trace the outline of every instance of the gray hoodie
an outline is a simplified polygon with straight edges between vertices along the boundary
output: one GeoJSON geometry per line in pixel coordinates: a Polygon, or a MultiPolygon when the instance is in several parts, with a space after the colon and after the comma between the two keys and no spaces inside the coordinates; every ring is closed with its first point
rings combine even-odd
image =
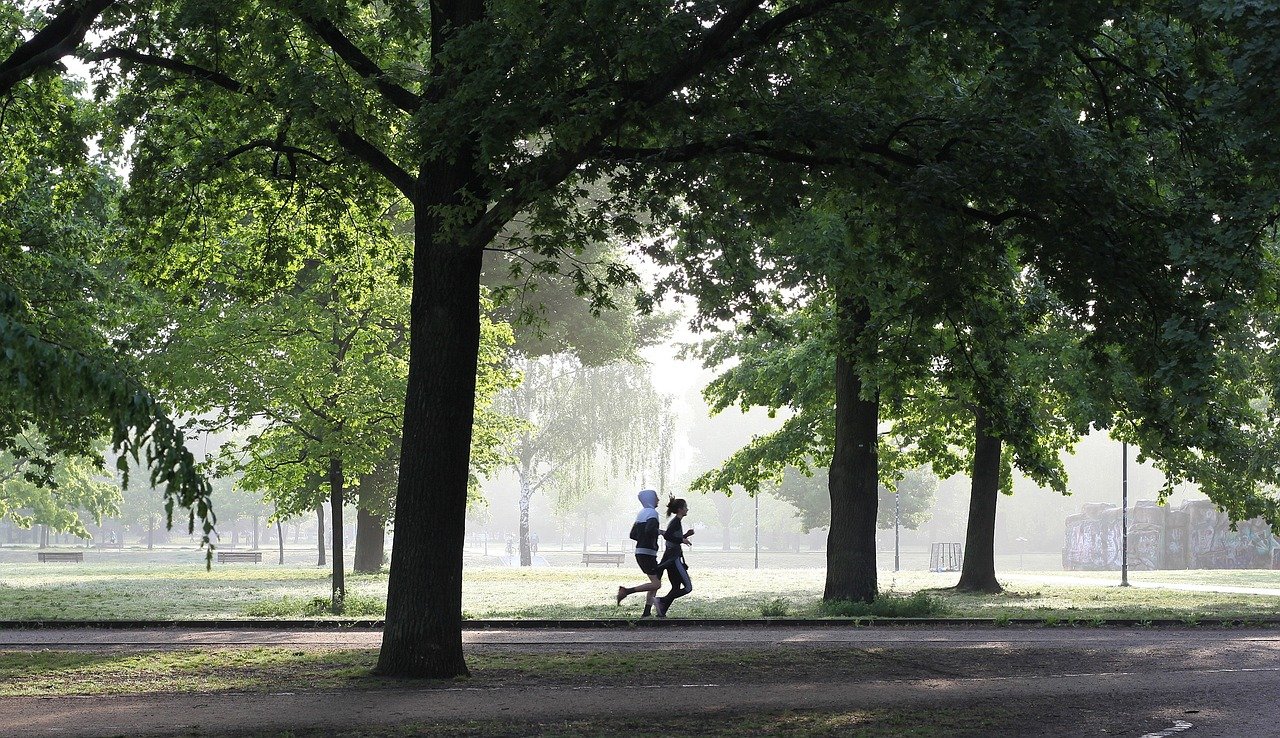
{"type": "Polygon", "coordinates": [[[636,555],[658,556],[657,543],[660,525],[657,509],[658,495],[656,491],[647,489],[642,491],[637,495],[643,507],[637,515],[631,531],[630,537],[636,541],[636,555]]]}

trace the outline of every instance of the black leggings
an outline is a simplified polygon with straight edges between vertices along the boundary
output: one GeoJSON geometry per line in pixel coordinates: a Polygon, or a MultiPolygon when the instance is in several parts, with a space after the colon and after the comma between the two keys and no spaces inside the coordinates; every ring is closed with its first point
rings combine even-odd
{"type": "Polygon", "coordinates": [[[671,589],[667,594],[660,598],[663,603],[663,613],[678,598],[693,592],[693,586],[683,559],[677,558],[666,564],[667,575],[671,585],[671,589]]]}

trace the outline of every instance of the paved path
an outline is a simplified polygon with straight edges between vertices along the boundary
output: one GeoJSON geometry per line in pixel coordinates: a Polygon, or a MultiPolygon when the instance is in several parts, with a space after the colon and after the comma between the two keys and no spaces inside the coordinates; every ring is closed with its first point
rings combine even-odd
{"type": "MultiPolygon", "coordinates": [[[[932,626],[838,627],[753,627],[700,627],[678,628],[679,638],[670,637],[677,629],[650,630],[611,628],[537,630],[525,628],[463,631],[464,645],[474,647],[651,647],[657,642],[678,640],[680,648],[756,648],[792,645],[845,645],[855,647],[889,647],[900,646],[945,648],[1016,646],[1077,649],[1087,647],[1136,647],[1178,644],[1188,648],[1234,644],[1280,644],[1280,629],[1029,627],[936,627],[932,626]]],[[[315,630],[220,629],[202,630],[170,629],[44,629],[0,630],[0,649],[121,647],[134,649],[212,646],[305,646],[339,648],[378,648],[381,643],[381,632],[368,630],[319,631],[315,630]]]]}
{"type": "MultiPolygon", "coordinates": [[[[375,689],[178,695],[0,699],[0,734],[29,736],[171,735],[198,731],[207,736],[249,731],[335,730],[364,725],[398,725],[414,722],[494,720],[519,722],[654,716],[655,705],[677,704],[696,735],[697,722],[756,712],[806,710],[849,713],[864,710],[939,711],[981,717],[987,728],[962,734],[1048,736],[1117,735],[1274,736],[1280,723],[1280,631],[1194,628],[1144,629],[1053,628],[768,628],[754,627],[645,630],[499,630],[466,632],[468,649],[526,651],[622,651],[654,647],[655,637],[681,648],[776,648],[780,662],[803,666],[806,647],[846,650],[866,665],[836,678],[821,674],[797,678],[782,669],[765,679],[710,673],[690,683],[660,685],[653,674],[598,685],[591,679],[562,683],[436,683],[375,689]]],[[[366,631],[76,630],[0,631],[0,650],[41,648],[130,649],[271,645],[298,647],[375,647],[380,634],[366,631]]]]}

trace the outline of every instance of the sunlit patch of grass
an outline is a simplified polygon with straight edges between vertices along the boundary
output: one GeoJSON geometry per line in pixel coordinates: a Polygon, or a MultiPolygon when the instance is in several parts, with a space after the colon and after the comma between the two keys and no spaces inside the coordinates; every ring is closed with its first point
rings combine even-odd
{"type": "MultiPolygon", "coordinates": [[[[236,648],[229,647],[187,650],[76,652],[49,650],[0,653],[0,697],[27,696],[107,695],[242,691],[287,691],[338,687],[367,688],[405,686],[403,682],[370,675],[378,657],[375,649],[284,648],[280,647],[236,648]]],[[[719,648],[689,649],[684,643],[666,643],[655,633],[655,642],[637,650],[526,652],[480,649],[468,654],[471,682],[476,685],[533,684],[630,685],[661,668],[667,678],[689,680],[714,678],[743,683],[761,683],[776,679],[825,679],[857,676],[881,661],[868,650],[837,648],[805,648],[805,658],[781,657],[776,649],[719,648]],[[679,653],[679,659],[663,662],[663,653],[679,653]]],[[[450,685],[447,681],[420,683],[426,688],[450,685]]]]}
{"type": "Polygon", "coordinates": [[[315,650],[303,651],[275,648],[205,649],[175,651],[125,652],[83,652],[33,651],[0,653],[0,697],[67,695],[71,694],[88,695],[235,691],[276,689],[283,685],[322,687],[348,685],[353,675],[366,676],[376,660],[376,652],[369,650],[315,650]]]}

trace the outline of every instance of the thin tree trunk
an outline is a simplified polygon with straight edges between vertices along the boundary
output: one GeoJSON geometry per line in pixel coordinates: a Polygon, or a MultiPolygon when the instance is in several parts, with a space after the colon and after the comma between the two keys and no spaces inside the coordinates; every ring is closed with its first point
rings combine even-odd
{"type": "Polygon", "coordinates": [[[353,567],[355,571],[363,573],[376,573],[381,570],[384,556],[385,530],[385,520],[368,512],[364,507],[357,507],[356,540],[353,567]]]}
{"type": "Polygon", "coordinates": [[[284,545],[282,525],[281,521],[277,519],[276,528],[279,554],[278,565],[284,565],[284,545]]]}
{"type": "Polygon", "coordinates": [[[149,515],[148,544],[147,546],[148,550],[153,550],[153,542],[155,526],[155,513],[149,515]]]}
{"type": "Polygon", "coordinates": [[[531,566],[532,562],[529,525],[529,514],[532,492],[523,476],[521,480],[521,488],[518,499],[519,513],[519,547],[520,565],[524,567],[531,566]]]}
{"type": "Polygon", "coordinates": [[[341,614],[344,608],[345,594],[343,505],[344,499],[344,478],[341,460],[336,457],[330,457],[329,473],[332,545],[332,598],[331,609],[334,614],[341,614]]]}
{"type": "Polygon", "coordinates": [[[876,548],[875,543],[878,500],[877,471],[878,401],[861,399],[862,383],[854,364],[845,352],[853,346],[868,317],[866,309],[861,307],[852,317],[849,333],[844,336],[835,363],[836,406],[835,411],[835,446],[829,473],[829,493],[831,501],[831,520],[827,549],[827,569],[824,600],[873,601],[877,593],[876,548]]]}
{"type": "Polygon", "coordinates": [[[996,578],[994,559],[994,544],[1002,447],[1001,439],[991,435],[990,417],[980,408],[975,415],[975,447],[973,461],[970,504],[961,575],[956,590],[973,592],[998,593],[1004,591],[996,578]]]}
{"type": "Polygon", "coordinates": [[[259,550],[259,520],[260,516],[254,514],[252,521],[253,528],[252,529],[252,550],[259,550]]]}
{"type": "Polygon", "coordinates": [[[322,504],[316,508],[318,525],[317,532],[318,560],[317,566],[321,567],[326,565],[326,550],[324,530],[324,505],[322,504]]]}
{"type": "MultiPolygon", "coordinates": [[[[380,674],[408,677],[449,678],[468,674],[463,654],[461,630],[462,563],[479,338],[479,284],[481,252],[434,240],[444,227],[431,205],[451,203],[460,207],[459,193],[472,175],[473,154],[461,151],[453,161],[435,166],[419,180],[427,191],[416,205],[415,248],[411,328],[411,352],[406,401],[385,624],[377,669],[380,674]]],[[[483,3],[471,4],[477,18],[483,13],[483,3]]]]}

